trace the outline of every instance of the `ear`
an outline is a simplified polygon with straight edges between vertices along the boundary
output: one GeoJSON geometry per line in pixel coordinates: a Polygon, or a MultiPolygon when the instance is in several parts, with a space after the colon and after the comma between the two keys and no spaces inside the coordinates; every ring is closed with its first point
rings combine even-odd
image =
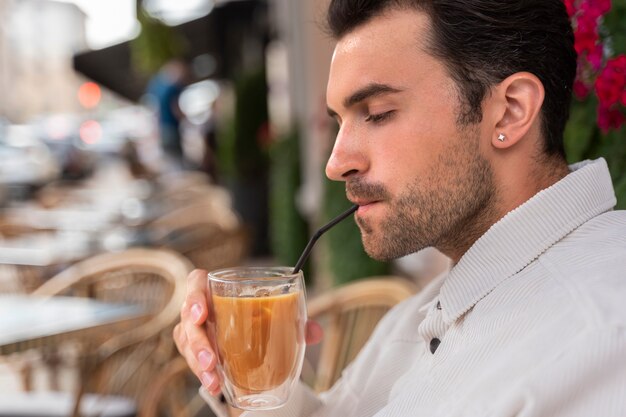
{"type": "Polygon", "coordinates": [[[495,87],[492,93],[492,101],[495,113],[495,124],[493,128],[491,143],[495,148],[502,149],[510,148],[524,138],[534,124],[539,122],[539,114],[545,95],[545,91],[542,82],[534,75],[527,72],[519,72],[508,77],[495,87]]]}

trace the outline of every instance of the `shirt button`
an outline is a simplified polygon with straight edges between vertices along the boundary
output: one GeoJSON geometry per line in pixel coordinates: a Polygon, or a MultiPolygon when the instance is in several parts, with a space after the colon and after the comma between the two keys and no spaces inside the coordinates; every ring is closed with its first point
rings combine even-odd
{"type": "Polygon", "coordinates": [[[441,342],[440,339],[436,338],[432,338],[430,342],[430,350],[432,354],[434,354],[441,342]]]}
{"type": "Polygon", "coordinates": [[[440,301],[438,301],[436,307],[437,310],[441,310],[441,305],[440,301]]]}

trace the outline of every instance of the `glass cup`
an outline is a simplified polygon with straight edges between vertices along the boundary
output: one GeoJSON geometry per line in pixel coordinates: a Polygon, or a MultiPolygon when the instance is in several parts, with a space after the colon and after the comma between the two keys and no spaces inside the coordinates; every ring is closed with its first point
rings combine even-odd
{"type": "Polygon", "coordinates": [[[292,273],[292,267],[238,267],[210,272],[208,276],[211,301],[211,311],[207,323],[209,337],[218,358],[217,369],[223,394],[231,406],[246,410],[264,410],[277,408],[285,403],[299,378],[305,351],[305,327],[306,319],[305,290],[302,272],[292,273]]]}

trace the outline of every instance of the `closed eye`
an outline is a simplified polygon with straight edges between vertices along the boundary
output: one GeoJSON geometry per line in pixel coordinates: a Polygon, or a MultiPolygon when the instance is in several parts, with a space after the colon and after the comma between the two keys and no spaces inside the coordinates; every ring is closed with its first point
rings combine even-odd
{"type": "Polygon", "coordinates": [[[381,123],[389,119],[395,112],[395,109],[390,111],[378,114],[369,114],[365,119],[366,122],[379,123],[381,123]]]}

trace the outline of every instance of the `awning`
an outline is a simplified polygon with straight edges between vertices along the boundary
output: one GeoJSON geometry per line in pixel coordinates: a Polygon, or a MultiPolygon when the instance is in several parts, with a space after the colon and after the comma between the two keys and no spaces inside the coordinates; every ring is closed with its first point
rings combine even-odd
{"type": "MultiPolygon", "coordinates": [[[[255,0],[245,0],[218,4],[207,16],[173,27],[186,41],[189,48],[186,55],[191,58],[208,53],[216,60],[216,70],[210,77],[220,79],[232,78],[233,74],[241,65],[242,43],[248,36],[266,37],[267,31],[266,21],[267,9],[265,1],[255,0]]],[[[149,78],[133,70],[131,63],[131,40],[105,48],[74,54],[73,65],[75,70],[110,90],[132,101],[138,101],[145,90],[149,78]]],[[[265,43],[267,39],[261,39],[265,43]]]]}

